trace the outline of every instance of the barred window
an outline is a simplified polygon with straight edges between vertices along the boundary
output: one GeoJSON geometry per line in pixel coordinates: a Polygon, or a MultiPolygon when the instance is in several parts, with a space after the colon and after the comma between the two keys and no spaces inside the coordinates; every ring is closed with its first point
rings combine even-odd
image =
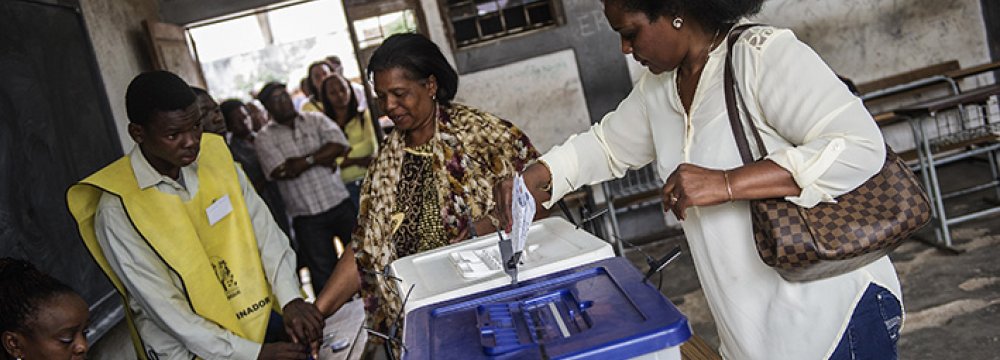
{"type": "Polygon", "coordinates": [[[555,25],[557,21],[553,0],[447,0],[447,8],[456,46],[459,48],[506,36],[555,25]]]}

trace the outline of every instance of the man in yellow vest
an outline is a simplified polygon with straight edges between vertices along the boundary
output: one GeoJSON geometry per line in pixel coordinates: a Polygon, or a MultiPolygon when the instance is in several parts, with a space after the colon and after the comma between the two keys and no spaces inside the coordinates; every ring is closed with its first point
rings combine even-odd
{"type": "Polygon", "coordinates": [[[203,133],[199,109],[189,85],[171,72],[158,71],[140,74],[130,83],[126,95],[129,134],[138,145],[128,154],[68,189],[68,203],[87,247],[123,297],[138,356],[147,359],[306,359],[311,343],[314,351],[324,322],[316,307],[302,300],[295,272],[295,255],[268,210],[230,154],[222,137],[203,133]]]}

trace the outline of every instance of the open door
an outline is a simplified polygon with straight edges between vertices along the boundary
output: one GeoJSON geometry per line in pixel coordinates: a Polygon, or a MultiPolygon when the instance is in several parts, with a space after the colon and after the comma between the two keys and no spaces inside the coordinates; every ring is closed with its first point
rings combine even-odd
{"type": "Polygon", "coordinates": [[[427,34],[426,20],[419,0],[356,0],[344,2],[349,31],[356,50],[356,58],[360,66],[361,74],[361,81],[365,89],[371,115],[380,120],[374,121],[372,125],[380,138],[384,137],[385,129],[391,129],[391,121],[381,113],[375,101],[374,92],[370,83],[366,78],[368,63],[374,52],[384,39],[397,32],[414,32],[427,34]]]}
{"type": "Polygon", "coordinates": [[[145,20],[143,24],[147,31],[153,68],[157,70],[164,70],[172,72],[184,79],[188,84],[206,89],[206,82],[199,62],[197,58],[197,52],[190,49],[185,28],[178,25],[145,20]]]}
{"type": "Polygon", "coordinates": [[[369,1],[345,1],[345,10],[349,25],[357,51],[357,59],[362,68],[362,77],[364,77],[368,62],[372,54],[384,39],[397,32],[416,32],[427,34],[426,23],[419,0],[387,0],[369,1]]]}

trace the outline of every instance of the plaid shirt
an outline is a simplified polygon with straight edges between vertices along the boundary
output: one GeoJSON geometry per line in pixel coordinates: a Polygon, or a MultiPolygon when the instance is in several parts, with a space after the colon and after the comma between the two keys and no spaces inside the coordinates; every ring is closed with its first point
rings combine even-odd
{"type": "MultiPolygon", "coordinates": [[[[294,120],[294,128],[275,122],[269,124],[256,136],[255,145],[265,175],[270,181],[272,171],[289,158],[309,156],[328,143],[332,143],[349,146],[346,138],[340,128],[331,120],[322,114],[313,112],[302,112],[294,120]]],[[[310,168],[294,179],[278,180],[279,189],[284,200],[288,214],[292,216],[315,215],[331,209],[349,197],[348,193],[341,178],[339,169],[332,169],[327,166],[318,165],[310,168]]]]}

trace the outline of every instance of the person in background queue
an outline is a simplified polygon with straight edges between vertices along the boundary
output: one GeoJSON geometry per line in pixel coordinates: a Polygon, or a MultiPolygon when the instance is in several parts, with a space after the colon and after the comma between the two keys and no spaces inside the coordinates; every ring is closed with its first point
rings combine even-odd
{"type": "Polygon", "coordinates": [[[334,236],[347,242],[356,223],[357,211],[342,180],[336,158],[346,156],[350,150],[348,142],[340,128],[323,114],[315,112],[296,112],[284,84],[270,83],[263,87],[258,97],[275,120],[256,135],[255,146],[263,170],[268,179],[277,182],[286,206],[287,213],[291,216],[298,253],[303,263],[309,268],[312,285],[317,294],[321,291],[338,259],[334,244],[334,236]]]}
{"type": "Polygon", "coordinates": [[[356,95],[351,89],[348,81],[339,74],[333,74],[322,82],[321,98],[325,114],[336,123],[343,131],[349,142],[351,150],[348,155],[337,160],[340,167],[342,179],[346,186],[356,207],[360,208],[360,196],[361,186],[369,166],[378,150],[378,141],[369,111],[358,111],[357,99],[356,95]]]}
{"type": "MultiPolygon", "coordinates": [[[[369,110],[367,98],[364,86],[360,84],[353,82],[348,79],[350,85],[354,93],[357,100],[358,112],[364,112],[369,110]]],[[[328,55],[325,59],[327,63],[331,66],[333,73],[345,78],[346,80],[347,78],[344,74],[344,68],[340,57],[336,55],[328,55]]]]}
{"type": "Polygon", "coordinates": [[[278,225],[286,235],[291,234],[284,203],[276,183],[268,180],[264,174],[259,161],[254,144],[255,135],[251,130],[252,119],[249,115],[246,104],[239,100],[231,99],[221,103],[220,108],[225,119],[228,131],[227,142],[232,153],[234,160],[240,163],[249,180],[269,209],[278,225]]]}
{"type": "Polygon", "coordinates": [[[225,120],[220,109],[219,105],[206,90],[196,87],[191,87],[197,98],[197,105],[201,113],[201,121],[204,131],[219,135],[223,135],[227,132],[225,120]]]}
{"type": "Polygon", "coordinates": [[[334,73],[331,64],[325,61],[317,61],[310,64],[307,71],[308,79],[305,83],[306,87],[302,91],[309,95],[308,101],[301,105],[300,112],[318,112],[322,113],[324,109],[323,104],[320,97],[321,93],[322,82],[328,77],[334,73]]]}

